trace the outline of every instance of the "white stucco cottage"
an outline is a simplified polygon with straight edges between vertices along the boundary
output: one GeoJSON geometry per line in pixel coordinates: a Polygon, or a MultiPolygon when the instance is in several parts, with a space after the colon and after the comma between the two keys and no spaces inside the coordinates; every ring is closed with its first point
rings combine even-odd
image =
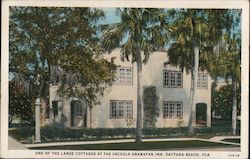
{"type": "MultiPolygon", "coordinates": [[[[62,98],[56,94],[58,86],[56,85],[51,85],[49,90],[50,102],[50,114],[47,120],[48,123],[55,122],[60,122],[62,113],[66,117],[65,127],[80,127],[103,128],[127,127],[130,121],[130,127],[135,127],[136,119],[136,110],[137,86],[136,65],[126,61],[121,61],[120,56],[120,49],[116,49],[111,54],[107,54],[105,58],[111,61],[111,60],[118,66],[117,71],[117,79],[113,85],[113,86],[107,89],[104,96],[100,100],[100,104],[95,105],[91,108],[87,107],[85,103],[75,98],[72,98],[68,100],[62,98]]],[[[189,110],[189,104],[191,80],[191,75],[181,71],[180,69],[166,64],[168,60],[166,52],[155,52],[150,55],[149,61],[143,66],[142,76],[143,78],[143,86],[155,86],[157,94],[159,98],[158,103],[160,111],[157,119],[156,126],[160,128],[165,127],[188,126],[189,110]]],[[[195,118],[194,125],[199,126],[211,126],[211,79],[208,73],[200,72],[198,78],[198,84],[195,112],[195,118]]]]}

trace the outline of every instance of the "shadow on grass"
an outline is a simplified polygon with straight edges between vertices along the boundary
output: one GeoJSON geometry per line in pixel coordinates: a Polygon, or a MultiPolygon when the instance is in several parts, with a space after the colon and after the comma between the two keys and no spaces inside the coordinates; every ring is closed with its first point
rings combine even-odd
{"type": "Polygon", "coordinates": [[[240,143],[240,139],[238,138],[225,138],[227,139],[223,139],[222,141],[236,143],[240,143]]]}

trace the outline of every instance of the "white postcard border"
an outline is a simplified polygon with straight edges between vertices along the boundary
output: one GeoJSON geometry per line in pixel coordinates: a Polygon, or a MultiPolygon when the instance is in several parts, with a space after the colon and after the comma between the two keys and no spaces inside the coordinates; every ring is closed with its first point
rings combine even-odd
{"type": "MultiPolygon", "coordinates": [[[[9,23],[8,19],[9,15],[9,6],[55,6],[66,7],[68,6],[75,7],[139,7],[182,8],[229,8],[242,9],[242,70],[241,74],[242,80],[241,97],[242,104],[241,137],[241,152],[219,152],[209,151],[205,152],[193,151],[164,151],[170,153],[182,152],[185,153],[199,153],[201,158],[202,153],[209,153],[210,156],[203,158],[247,158],[249,145],[248,146],[249,122],[249,98],[248,100],[249,94],[249,2],[246,0],[181,0],[174,1],[160,0],[153,1],[145,0],[136,1],[128,0],[116,0],[110,1],[102,0],[70,1],[63,0],[53,1],[46,0],[42,1],[27,1],[2,0],[2,26],[1,31],[2,35],[1,50],[2,55],[1,63],[2,67],[1,68],[1,115],[1,157],[6,158],[68,158],[73,156],[63,155],[52,155],[52,152],[64,153],[65,151],[61,150],[56,151],[52,150],[8,150],[8,57],[8,27],[9,23]],[[229,154],[239,156],[237,157],[231,156],[229,154]],[[43,155],[39,155],[40,151],[43,155]]],[[[73,158],[146,158],[183,158],[182,156],[134,156],[94,155],[74,155],[73,158]]],[[[76,153],[81,152],[92,152],[101,153],[108,152],[112,153],[113,151],[67,151],[76,153]]],[[[161,151],[149,151],[154,153],[163,152],[161,151]]],[[[184,158],[195,158],[197,157],[191,157],[185,156],[184,158]]],[[[114,151],[116,152],[127,152],[129,151],[114,151]]],[[[148,151],[138,151],[141,152],[150,152],[148,151]]]]}

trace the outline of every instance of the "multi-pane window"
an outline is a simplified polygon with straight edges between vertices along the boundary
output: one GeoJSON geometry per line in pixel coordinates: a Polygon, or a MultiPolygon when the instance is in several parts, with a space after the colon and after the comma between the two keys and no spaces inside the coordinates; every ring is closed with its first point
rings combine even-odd
{"type": "Polygon", "coordinates": [[[73,105],[73,110],[71,111],[74,111],[74,115],[77,116],[82,116],[83,111],[83,107],[81,102],[77,100],[75,100],[71,102],[72,107],[73,105]]]}
{"type": "Polygon", "coordinates": [[[75,107],[76,111],[76,116],[82,116],[82,106],[80,102],[76,102],[78,103],[75,105],[76,109],[75,107]]]}
{"type": "Polygon", "coordinates": [[[208,85],[208,77],[206,73],[199,73],[198,75],[197,88],[206,89],[207,89],[208,85]]]}
{"type": "Polygon", "coordinates": [[[53,65],[54,66],[50,66],[50,73],[51,83],[52,85],[56,85],[61,82],[62,79],[61,78],[64,72],[63,71],[59,66],[53,65]]]}
{"type": "Polygon", "coordinates": [[[164,101],[163,104],[163,118],[182,118],[183,116],[183,106],[182,102],[178,101],[164,101]]]}
{"type": "Polygon", "coordinates": [[[177,103],[176,106],[176,117],[181,118],[183,117],[183,108],[182,103],[177,103]]]}
{"type": "Polygon", "coordinates": [[[118,67],[116,71],[116,79],[115,84],[128,85],[133,85],[133,75],[132,68],[130,67],[118,67]]]}
{"type": "Polygon", "coordinates": [[[110,102],[110,113],[111,113],[110,117],[113,118],[121,118],[123,119],[132,118],[133,114],[132,105],[132,101],[126,100],[113,100],[111,101],[110,102]]]}
{"type": "Polygon", "coordinates": [[[181,88],[182,86],[182,72],[180,71],[176,71],[164,70],[163,75],[163,83],[164,87],[177,88],[181,88]]]}

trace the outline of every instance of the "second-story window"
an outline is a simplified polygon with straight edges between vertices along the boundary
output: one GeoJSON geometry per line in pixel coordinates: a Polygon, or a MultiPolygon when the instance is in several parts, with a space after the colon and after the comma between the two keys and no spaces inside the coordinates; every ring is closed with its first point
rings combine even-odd
{"type": "Polygon", "coordinates": [[[116,71],[116,79],[115,84],[122,85],[133,85],[133,75],[132,68],[130,67],[118,67],[116,71]]]}
{"type": "Polygon", "coordinates": [[[202,89],[207,89],[208,85],[208,77],[207,73],[199,73],[198,75],[197,88],[202,89]]]}
{"type": "Polygon", "coordinates": [[[181,88],[182,86],[182,80],[183,82],[182,76],[182,72],[180,71],[176,71],[164,70],[163,73],[163,85],[164,87],[173,88],[181,88]]]}

